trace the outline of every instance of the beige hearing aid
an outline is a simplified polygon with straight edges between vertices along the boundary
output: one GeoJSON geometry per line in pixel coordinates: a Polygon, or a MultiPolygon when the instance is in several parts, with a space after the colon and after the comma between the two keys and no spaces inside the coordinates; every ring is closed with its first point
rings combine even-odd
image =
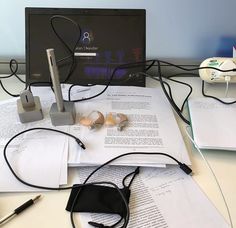
{"type": "Polygon", "coordinates": [[[109,127],[112,127],[116,125],[116,114],[110,112],[110,114],[109,112],[106,116],[105,123],[105,125],[109,127]]]}
{"type": "Polygon", "coordinates": [[[117,130],[122,131],[125,126],[127,126],[128,122],[128,119],[126,115],[121,113],[117,113],[117,118],[118,116],[117,120],[118,118],[117,123],[117,130]]]}
{"type": "Polygon", "coordinates": [[[100,128],[104,123],[104,117],[102,113],[98,111],[92,111],[88,116],[84,117],[81,118],[79,122],[80,122],[81,125],[86,126],[90,129],[100,128]]]}

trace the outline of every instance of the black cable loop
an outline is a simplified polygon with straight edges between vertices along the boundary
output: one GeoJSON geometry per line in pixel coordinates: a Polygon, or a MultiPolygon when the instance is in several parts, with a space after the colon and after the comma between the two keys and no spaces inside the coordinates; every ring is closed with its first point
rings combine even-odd
{"type": "Polygon", "coordinates": [[[54,188],[50,187],[41,186],[32,184],[27,182],[23,180],[19,177],[18,176],[13,169],[10,164],[7,158],[6,151],[7,148],[10,143],[17,137],[27,132],[35,130],[44,130],[56,132],[69,136],[77,140],[77,137],[66,132],[54,129],[48,128],[43,128],[40,127],[36,128],[31,128],[23,131],[15,135],[8,141],[4,147],[3,152],[4,158],[8,167],[16,179],[25,185],[29,186],[30,187],[37,188],[45,190],[64,190],[71,189],[71,187],[54,188]]]}
{"type": "Polygon", "coordinates": [[[18,68],[18,63],[15,59],[11,59],[9,66],[10,70],[12,74],[11,75],[16,77],[19,81],[25,84],[26,82],[20,78],[17,74],[18,68]],[[15,64],[15,69],[13,69],[13,64],[15,64]]]}
{"type": "Polygon", "coordinates": [[[205,97],[214,99],[218,101],[223,104],[228,105],[235,104],[236,102],[236,100],[231,102],[226,102],[216,97],[209,95],[205,94],[204,87],[204,82],[202,79],[202,95],[205,97]]]}
{"type": "MultiPolygon", "coordinates": [[[[146,77],[148,77],[159,82],[160,82],[159,78],[156,78],[159,76],[155,76],[142,72],[138,72],[138,74],[140,74],[146,77]]],[[[162,82],[167,86],[169,95],[173,101],[172,91],[170,85],[165,81],[162,82]]]]}
{"type": "Polygon", "coordinates": [[[9,63],[9,67],[11,72],[10,75],[5,76],[1,76],[0,79],[4,79],[9,78],[13,76],[17,73],[18,69],[18,63],[15,59],[11,59],[9,63]],[[13,69],[13,65],[14,63],[16,67],[14,68],[16,69],[13,69]]]}
{"type": "Polygon", "coordinates": [[[190,90],[188,94],[183,102],[182,106],[181,107],[180,111],[183,112],[184,106],[188,99],[192,93],[193,89],[192,86],[184,82],[176,80],[177,79],[173,79],[170,77],[166,79],[177,83],[182,84],[188,87],[189,87],[190,90]]]}
{"type": "Polygon", "coordinates": [[[63,58],[57,61],[57,63],[61,62],[67,59],[72,57],[72,62],[70,67],[69,70],[68,74],[63,82],[65,82],[64,83],[68,81],[75,68],[76,64],[74,53],[77,46],[80,40],[82,32],[81,28],[78,23],[77,23],[73,20],[67,17],[60,15],[55,15],[50,18],[50,23],[54,33],[70,54],[70,55],[63,58]],[[76,40],[76,42],[72,49],[70,48],[58,33],[56,30],[55,25],[54,27],[53,21],[56,19],[63,19],[71,22],[78,30],[79,31],[78,36],[76,40]]]}
{"type": "Polygon", "coordinates": [[[135,177],[139,172],[140,171],[140,167],[137,167],[134,171],[128,174],[123,178],[122,183],[124,187],[130,188],[131,185],[135,177]],[[130,176],[133,175],[128,185],[128,187],[125,183],[126,179],[130,176]]]}
{"type": "MultiPolygon", "coordinates": [[[[14,94],[8,91],[3,84],[3,81],[2,83],[1,79],[6,79],[14,76],[21,82],[25,84],[25,80],[24,82],[17,74],[18,68],[18,63],[15,59],[11,59],[9,63],[9,66],[11,73],[10,75],[0,77],[0,81],[0,85],[4,92],[8,94],[10,96],[15,97],[19,97],[19,94],[14,94]],[[15,70],[13,66],[15,65],[15,70]]],[[[25,90],[27,87],[26,85],[25,90]]]]}
{"type": "Polygon", "coordinates": [[[164,86],[164,85],[161,72],[160,62],[157,59],[158,67],[158,72],[161,86],[168,100],[172,106],[179,116],[186,124],[190,125],[190,121],[189,121],[184,117],[180,111],[178,106],[177,106],[175,102],[173,102],[169,96],[164,86]]]}

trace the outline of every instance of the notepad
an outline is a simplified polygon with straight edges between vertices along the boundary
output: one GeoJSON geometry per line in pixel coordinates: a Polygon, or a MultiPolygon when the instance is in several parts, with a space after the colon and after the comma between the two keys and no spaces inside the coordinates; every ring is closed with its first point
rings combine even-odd
{"type": "MultiPolygon", "coordinates": [[[[223,104],[213,99],[209,98],[192,98],[194,99],[189,99],[188,104],[191,121],[192,130],[194,139],[199,148],[206,149],[233,150],[236,150],[236,104],[228,105],[223,104]]],[[[230,98],[223,99],[228,102],[234,100],[230,98]]]]}

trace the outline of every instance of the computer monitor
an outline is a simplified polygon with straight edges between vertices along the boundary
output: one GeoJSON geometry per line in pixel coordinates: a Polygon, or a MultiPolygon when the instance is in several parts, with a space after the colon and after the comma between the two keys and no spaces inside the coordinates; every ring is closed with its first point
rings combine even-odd
{"type": "MultiPolygon", "coordinates": [[[[50,81],[50,77],[46,54],[46,49],[50,48],[54,49],[58,65],[61,83],[67,79],[68,83],[85,85],[92,84],[106,84],[109,80],[114,69],[118,66],[127,63],[145,61],[146,55],[146,14],[144,9],[100,9],[56,8],[30,8],[25,8],[26,30],[26,78],[27,84],[31,83],[46,82],[50,81]],[[71,22],[62,18],[53,18],[53,25],[62,40],[57,37],[50,22],[52,17],[57,15],[71,19],[81,27],[81,35],[74,52],[75,67],[68,79],[68,73],[71,67],[72,62],[72,58],[65,44],[71,49],[75,46],[79,33],[78,28],[71,22]]],[[[114,76],[111,84],[116,85],[130,85],[145,86],[145,79],[143,76],[137,77],[130,77],[131,74],[145,70],[144,65],[137,68],[126,68],[118,70],[114,76]]]]}

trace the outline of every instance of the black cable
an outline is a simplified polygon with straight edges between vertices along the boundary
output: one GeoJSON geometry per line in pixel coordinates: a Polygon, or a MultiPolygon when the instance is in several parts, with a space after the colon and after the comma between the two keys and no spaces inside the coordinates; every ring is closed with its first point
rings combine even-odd
{"type": "Polygon", "coordinates": [[[13,76],[15,76],[20,82],[24,83],[26,82],[22,80],[17,74],[18,68],[18,64],[17,60],[13,59],[11,59],[9,63],[9,68],[11,72],[10,75],[5,76],[1,76],[0,79],[4,79],[9,78],[13,76]]]}
{"type": "MultiPolygon", "coordinates": [[[[182,114],[181,110],[184,110],[182,105],[181,109],[179,108],[173,100],[168,94],[166,90],[164,85],[164,81],[162,79],[161,69],[160,64],[163,63],[167,65],[173,66],[182,70],[188,71],[192,71],[204,69],[212,69],[224,72],[236,71],[236,69],[224,70],[219,69],[214,67],[205,67],[187,68],[183,67],[164,61],[160,60],[156,59],[158,60],[151,60],[140,62],[130,63],[124,64],[119,66],[114,69],[108,82],[103,90],[97,94],[93,96],[85,98],[75,100],[71,100],[71,95],[70,97],[71,89],[77,85],[72,85],[69,89],[68,94],[69,100],[74,102],[78,102],[92,99],[99,96],[105,92],[111,83],[112,80],[117,70],[121,69],[132,68],[137,67],[141,65],[148,65],[148,69],[150,69],[149,66],[154,66],[156,61],[158,68],[158,74],[162,89],[166,96],[169,102],[180,117],[186,124],[190,125],[190,121],[185,118],[182,114]]],[[[186,102],[192,91],[192,89],[190,86],[190,93],[185,100],[183,105],[184,105],[186,102]]]]}
{"type": "MultiPolygon", "coordinates": [[[[110,163],[111,163],[116,160],[122,157],[133,155],[158,155],[165,156],[175,161],[184,172],[189,175],[190,173],[191,175],[192,171],[186,164],[182,163],[172,156],[168,154],[159,152],[132,152],[128,153],[122,154],[114,158],[113,158],[99,166],[89,174],[83,183],[83,184],[87,183],[87,182],[93,174],[103,167],[110,163]]],[[[74,200],[72,204],[70,215],[71,223],[73,228],[75,228],[75,226],[73,218],[73,213],[75,205],[78,199],[78,197],[80,193],[80,191],[79,190],[75,196],[74,200]]]]}
{"type": "MultiPolygon", "coordinates": [[[[57,61],[57,63],[61,62],[67,59],[72,57],[72,61],[71,65],[69,69],[69,71],[64,81],[64,83],[68,81],[74,70],[76,65],[75,57],[74,53],[79,42],[81,37],[81,28],[78,23],[77,23],[73,20],[70,18],[60,15],[55,15],[50,18],[50,23],[53,30],[53,31],[57,37],[63,45],[68,51],[70,54],[70,55],[63,58],[57,61]],[[75,44],[72,49],[68,46],[61,36],[57,32],[53,22],[57,19],[61,19],[66,20],[72,23],[78,30],[78,36],[76,40],[75,44]]],[[[75,34],[70,34],[73,35],[75,34]]]]}
{"type": "MultiPolygon", "coordinates": [[[[150,60],[146,61],[138,62],[123,64],[114,68],[114,70],[112,72],[111,76],[108,81],[103,90],[97,94],[93,96],[85,98],[73,100],[69,99],[69,101],[75,102],[79,102],[89,100],[97,97],[104,93],[110,85],[113,79],[116,72],[121,69],[125,69],[137,67],[140,67],[140,65],[152,64],[153,61],[156,61],[154,60],[150,60]]],[[[75,84],[69,88],[68,95],[68,97],[71,98],[70,93],[71,93],[71,89],[75,86],[79,86],[75,84]]]]}
{"type": "Polygon", "coordinates": [[[187,88],[188,86],[190,90],[188,94],[184,100],[181,107],[180,111],[183,112],[183,111],[185,104],[190,96],[193,90],[192,86],[189,84],[181,81],[175,80],[177,79],[173,79],[170,77],[166,79],[180,84],[187,86],[187,88]]]}
{"type": "Polygon", "coordinates": [[[226,102],[216,97],[209,95],[205,94],[204,87],[204,82],[202,79],[202,95],[205,97],[211,98],[216,100],[223,104],[228,105],[235,104],[236,102],[236,100],[231,102],[226,102]]]}
{"type": "Polygon", "coordinates": [[[145,70],[146,72],[154,66],[155,62],[156,61],[152,61],[150,65],[148,67],[147,66],[145,70]]]}
{"type": "Polygon", "coordinates": [[[182,104],[181,109],[180,109],[182,113],[184,108],[184,107],[193,90],[192,86],[190,84],[180,81],[176,80],[176,79],[174,80],[171,78],[176,77],[199,77],[199,74],[193,73],[178,73],[176,74],[172,74],[167,76],[163,76],[163,77],[168,79],[169,80],[173,81],[180,84],[187,85],[185,86],[189,87],[190,90],[187,96],[182,104]]]}
{"type": "MultiPolygon", "coordinates": [[[[142,75],[146,77],[148,77],[152,79],[160,82],[160,80],[156,77],[158,76],[154,76],[143,72],[139,72],[136,74],[142,75]]],[[[169,95],[171,98],[172,99],[173,99],[172,95],[172,91],[170,85],[165,81],[162,82],[167,86],[169,95]]]]}
{"type": "Polygon", "coordinates": [[[11,59],[10,64],[9,62],[9,67],[13,77],[13,74],[19,81],[25,84],[26,82],[20,78],[17,74],[18,68],[18,63],[15,59],[11,59]],[[14,63],[16,67],[15,66],[15,70],[13,67],[14,63]]]}
{"type": "MultiPolygon", "coordinates": [[[[9,67],[11,72],[9,75],[5,76],[1,76],[0,79],[5,79],[15,76],[20,82],[25,83],[17,74],[18,68],[18,63],[15,59],[11,59],[9,63],[9,67]],[[15,68],[14,66],[15,64],[15,68]]],[[[19,97],[19,94],[14,94],[8,91],[3,84],[1,80],[0,81],[0,85],[1,87],[4,91],[5,92],[10,96],[15,97],[19,97]]]]}
{"type": "Polygon", "coordinates": [[[18,69],[18,63],[15,59],[11,59],[9,63],[9,67],[11,72],[11,74],[6,76],[1,76],[0,79],[4,79],[9,78],[13,76],[17,73],[18,69]],[[13,65],[15,64],[15,69],[13,69],[13,65]]]}
{"type": "Polygon", "coordinates": [[[9,95],[13,97],[18,97],[21,95],[17,94],[13,94],[6,89],[3,84],[1,80],[0,81],[0,85],[4,91],[5,92],[9,95]]]}
{"type": "Polygon", "coordinates": [[[107,184],[111,185],[116,188],[120,195],[125,205],[127,212],[127,217],[125,220],[124,224],[126,224],[125,228],[127,226],[129,219],[129,209],[128,204],[124,196],[118,187],[118,186],[111,182],[106,181],[100,182],[94,182],[82,184],[79,184],[75,186],[62,187],[58,188],[48,187],[32,184],[25,181],[19,177],[18,176],[13,169],[10,164],[7,158],[6,150],[9,144],[17,137],[27,132],[35,130],[44,130],[56,132],[69,136],[75,139],[77,141],[76,142],[80,141],[78,138],[73,135],[69,134],[69,133],[54,129],[47,128],[43,128],[39,127],[40,128],[33,128],[25,130],[15,135],[8,141],[4,147],[3,152],[4,158],[8,167],[16,179],[23,184],[28,186],[31,187],[46,190],[66,190],[71,189],[75,187],[79,187],[91,185],[102,184],[107,184]]]}
{"type": "Polygon", "coordinates": [[[71,187],[54,188],[50,187],[41,186],[32,184],[27,182],[23,180],[19,177],[17,175],[14,171],[9,162],[7,158],[6,151],[7,148],[10,143],[17,137],[27,132],[37,130],[43,130],[57,132],[68,136],[74,138],[77,143],[79,144],[80,140],[76,137],[73,135],[66,132],[55,129],[48,128],[36,127],[38,128],[33,128],[27,129],[15,135],[8,141],[4,147],[3,152],[4,158],[10,170],[17,180],[26,185],[30,187],[39,188],[39,189],[48,190],[62,190],[71,189],[71,187]]]}
{"type": "MultiPolygon", "coordinates": [[[[77,142],[80,141],[78,138],[73,135],[69,134],[69,133],[54,129],[46,128],[42,128],[38,127],[40,128],[33,128],[25,130],[15,135],[10,139],[9,140],[4,147],[3,152],[4,158],[9,169],[16,179],[23,184],[28,186],[31,187],[46,190],[66,190],[71,189],[74,187],[72,186],[62,187],[58,188],[48,187],[32,184],[25,181],[20,178],[15,172],[11,166],[7,158],[7,148],[10,143],[17,137],[27,132],[35,130],[47,130],[64,134],[65,135],[69,136],[75,139],[77,142]]],[[[183,171],[187,174],[191,174],[192,170],[185,164],[178,161],[177,159],[170,155],[165,153],[155,152],[129,152],[131,153],[127,153],[123,154],[111,159],[98,167],[90,173],[86,179],[83,184],[79,185],[80,186],[84,186],[86,185],[98,183],[98,182],[92,183],[86,183],[93,174],[106,165],[122,157],[132,155],[159,155],[168,157],[175,161],[183,171]]],[[[71,213],[71,223],[74,228],[75,226],[73,219],[73,212],[75,204],[78,198],[79,194],[80,191],[78,191],[72,205],[71,213]]],[[[126,227],[128,223],[129,219],[129,213],[127,213],[127,216],[122,227],[126,227]]],[[[129,212],[129,207],[128,209],[127,203],[122,193],[121,194],[121,196],[124,202],[127,207],[127,212],[129,212]]],[[[114,184],[109,182],[111,184],[114,186],[114,184]]],[[[101,183],[106,183],[104,182],[100,182],[101,183]]],[[[119,192],[120,194],[120,191],[117,189],[119,192]]]]}
{"type": "Polygon", "coordinates": [[[29,91],[33,92],[31,91],[31,87],[35,85],[35,86],[39,85],[43,86],[42,85],[46,86],[50,86],[51,88],[52,84],[53,83],[46,81],[42,82],[33,82],[29,83],[29,91]]]}
{"type": "Polygon", "coordinates": [[[136,175],[139,174],[140,170],[140,167],[137,167],[134,171],[126,175],[123,179],[122,183],[124,187],[126,187],[130,188],[131,185],[136,175]],[[133,175],[128,185],[127,187],[125,183],[125,182],[128,177],[130,176],[133,175]]]}
{"type": "MultiPolygon", "coordinates": [[[[236,71],[236,67],[235,69],[226,70],[222,70],[214,67],[206,67],[188,68],[182,67],[168,62],[156,59],[152,60],[150,60],[139,62],[129,63],[118,66],[113,70],[111,76],[104,89],[99,93],[93,96],[86,98],[79,99],[73,100],[69,100],[73,102],[78,102],[92,99],[100,95],[105,92],[111,83],[116,72],[117,71],[120,69],[124,69],[131,68],[139,67],[142,65],[154,66],[156,61],[159,70],[160,72],[160,64],[162,63],[166,63],[164,64],[169,65],[180,69],[186,71],[192,71],[204,69],[212,69],[217,70],[223,72],[227,72],[236,71]]],[[[76,84],[71,86],[68,92],[68,97],[70,97],[71,89],[75,86],[79,86],[77,85],[76,84]]],[[[162,83],[164,83],[163,81],[162,79],[162,83]]],[[[175,108],[177,108],[176,106],[175,108]]],[[[160,74],[159,75],[160,77],[160,74]]],[[[162,78],[162,75],[161,76],[162,78]]]]}
{"type": "Polygon", "coordinates": [[[159,69],[159,65],[158,62],[161,63],[163,63],[169,66],[172,66],[179,69],[186,71],[193,71],[205,69],[210,69],[222,72],[236,72],[236,68],[231,69],[227,70],[223,70],[215,67],[202,67],[188,68],[182,67],[179,65],[174,64],[169,62],[157,59],[156,58],[157,65],[159,69]]]}
{"type": "Polygon", "coordinates": [[[161,62],[157,61],[158,65],[158,72],[161,86],[169,102],[179,116],[186,124],[190,125],[190,121],[187,120],[182,114],[179,108],[176,104],[169,96],[166,90],[163,82],[161,70],[160,63],[161,62]]]}
{"type": "MultiPolygon", "coordinates": [[[[187,83],[172,79],[172,77],[176,77],[177,75],[176,73],[175,75],[167,76],[169,77],[162,76],[162,78],[166,78],[168,80],[181,84],[188,86],[190,89],[189,93],[188,94],[184,100],[182,104],[181,109],[176,105],[176,106],[180,112],[184,112],[183,111],[184,106],[192,92],[192,90],[193,90],[191,85],[187,84],[187,83]]],[[[176,104],[172,95],[172,91],[170,85],[165,81],[163,81],[164,85],[166,85],[167,86],[169,95],[171,100],[176,104]]],[[[160,79],[157,78],[157,76],[155,76],[145,73],[141,72],[137,73],[140,74],[150,78],[154,80],[156,80],[160,82],[160,79]]]]}
{"type": "Polygon", "coordinates": [[[169,75],[167,76],[163,75],[164,78],[181,77],[198,77],[199,79],[199,74],[195,73],[191,73],[187,72],[189,73],[185,73],[181,72],[183,73],[178,73],[169,75]]]}

